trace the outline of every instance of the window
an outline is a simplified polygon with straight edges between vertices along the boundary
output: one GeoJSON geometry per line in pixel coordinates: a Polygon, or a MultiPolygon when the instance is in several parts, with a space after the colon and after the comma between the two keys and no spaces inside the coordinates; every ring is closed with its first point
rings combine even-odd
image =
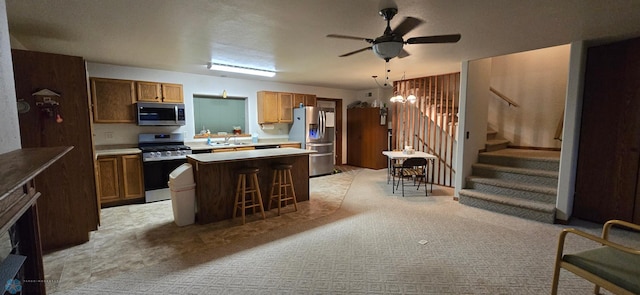
{"type": "Polygon", "coordinates": [[[232,133],[235,127],[240,127],[244,134],[247,130],[245,129],[246,123],[246,117],[247,109],[246,105],[247,97],[230,97],[224,98],[220,96],[194,95],[193,101],[194,107],[194,114],[195,134],[200,134],[202,130],[210,130],[211,134],[216,134],[222,132],[232,133]]]}

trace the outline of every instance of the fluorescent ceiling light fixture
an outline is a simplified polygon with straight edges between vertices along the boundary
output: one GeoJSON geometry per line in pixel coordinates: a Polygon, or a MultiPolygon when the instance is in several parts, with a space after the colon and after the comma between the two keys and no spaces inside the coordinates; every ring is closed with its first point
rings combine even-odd
{"type": "Polygon", "coordinates": [[[275,71],[264,70],[251,68],[232,65],[227,65],[216,63],[209,62],[206,67],[210,70],[222,71],[229,72],[260,76],[269,77],[274,77],[276,73],[275,71]]]}

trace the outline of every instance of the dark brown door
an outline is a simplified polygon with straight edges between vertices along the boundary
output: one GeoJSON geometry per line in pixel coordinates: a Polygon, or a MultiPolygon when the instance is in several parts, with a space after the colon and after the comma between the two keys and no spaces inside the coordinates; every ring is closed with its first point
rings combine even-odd
{"type": "Polygon", "coordinates": [[[588,53],[585,81],[580,139],[573,212],[573,216],[597,222],[602,222],[612,219],[620,219],[640,224],[640,194],[638,190],[640,151],[640,82],[640,39],[633,39],[617,43],[589,48],[588,53]]]}
{"type": "Polygon", "coordinates": [[[84,58],[62,55],[19,50],[12,50],[15,82],[17,99],[21,99],[30,106],[29,110],[18,114],[22,148],[38,147],[73,146],[72,150],[46,170],[36,177],[37,188],[43,194],[37,201],[42,246],[43,250],[52,249],[88,242],[90,231],[97,229],[99,209],[96,194],[93,162],[94,158],[92,138],[92,124],[84,58]],[[43,99],[31,95],[43,89],[48,89],[61,95],[52,98],[56,103],[36,104],[42,103],[43,99]],[[61,120],[56,120],[59,114],[61,120]]]}

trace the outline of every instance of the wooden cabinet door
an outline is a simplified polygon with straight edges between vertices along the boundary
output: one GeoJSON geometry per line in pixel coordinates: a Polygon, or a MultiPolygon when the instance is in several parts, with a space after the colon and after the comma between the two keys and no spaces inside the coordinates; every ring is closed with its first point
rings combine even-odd
{"type": "Polygon", "coordinates": [[[305,95],[305,106],[310,106],[314,107],[316,106],[316,102],[317,100],[316,95],[305,95]]]}
{"type": "Polygon", "coordinates": [[[257,101],[258,115],[258,124],[269,123],[278,123],[278,106],[279,108],[278,99],[278,93],[274,92],[262,91],[258,93],[257,101]]]}
{"type": "Polygon", "coordinates": [[[295,93],[294,95],[292,107],[295,108],[299,107],[301,103],[306,106],[306,95],[304,94],[295,93]]]}
{"type": "Polygon", "coordinates": [[[172,84],[164,83],[161,85],[162,91],[162,102],[173,103],[182,103],[184,102],[183,95],[183,86],[180,84],[172,84]]]}
{"type": "Polygon", "coordinates": [[[348,109],[347,112],[347,162],[349,165],[361,167],[362,163],[362,158],[361,154],[362,146],[362,134],[363,130],[362,125],[362,113],[356,109],[348,109]]]}
{"type": "Polygon", "coordinates": [[[286,147],[293,148],[301,148],[301,144],[299,143],[294,143],[290,144],[282,144],[281,143],[280,148],[288,148],[286,147]]]}
{"type": "Polygon", "coordinates": [[[278,100],[279,104],[278,113],[278,122],[283,123],[293,123],[293,113],[292,109],[293,101],[293,93],[278,93],[278,100]]]}
{"type": "Polygon", "coordinates": [[[134,81],[126,80],[107,79],[99,78],[90,78],[91,86],[91,92],[93,108],[93,120],[97,123],[136,123],[136,117],[134,104],[136,100],[134,81]]]}
{"type": "Polygon", "coordinates": [[[387,125],[379,125],[379,108],[356,108],[347,110],[347,161],[349,165],[364,167],[372,169],[379,169],[386,168],[387,164],[387,159],[382,153],[387,147],[387,125]]]}
{"type": "Polygon", "coordinates": [[[299,107],[301,102],[304,106],[308,106],[315,107],[316,105],[316,95],[295,93],[293,98],[293,102],[292,107],[295,108],[299,107]]]}
{"type": "Polygon", "coordinates": [[[127,155],[121,156],[122,174],[122,199],[129,199],[140,198],[144,196],[144,187],[143,182],[142,163],[141,158],[139,154],[132,155],[127,155]]]}
{"type": "Polygon", "coordinates": [[[116,201],[120,199],[120,194],[118,166],[118,162],[117,157],[113,156],[113,157],[99,157],[96,162],[98,177],[97,188],[98,194],[101,204],[104,203],[116,201]]]}
{"type": "Polygon", "coordinates": [[[147,102],[161,102],[161,98],[162,94],[161,85],[160,83],[139,81],[136,82],[137,92],[137,100],[147,102]]]}

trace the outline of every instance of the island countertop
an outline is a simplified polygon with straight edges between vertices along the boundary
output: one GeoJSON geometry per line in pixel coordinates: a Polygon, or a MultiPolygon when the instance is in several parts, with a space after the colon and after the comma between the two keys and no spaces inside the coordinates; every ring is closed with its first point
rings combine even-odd
{"type": "Polygon", "coordinates": [[[306,155],[317,152],[316,151],[294,148],[278,148],[276,149],[271,149],[249,150],[231,152],[219,153],[192,154],[187,156],[187,157],[204,164],[209,163],[229,162],[236,161],[254,160],[278,157],[287,156],[306,155]]]}
{"type": "Polygon", "coordinates": [[[292,165],[292,171],[293,181],[297,202],[309,201],[309,155],[316,151],[293,148],[278,148],[276,149],[248,150],[218,153],[193,154],[187,156],[188,162],[192,165],[195,183],[196,219],[198,223],[205,224],[232,218],[234,210],[235,191],[237,186],[237,171],[248,166],[258,168],[259,190],[262,196],[264,210],[268,211],[269,196],[271,192],[271,182],[273,178],[273,165],[286,164],[292,165]]]}

